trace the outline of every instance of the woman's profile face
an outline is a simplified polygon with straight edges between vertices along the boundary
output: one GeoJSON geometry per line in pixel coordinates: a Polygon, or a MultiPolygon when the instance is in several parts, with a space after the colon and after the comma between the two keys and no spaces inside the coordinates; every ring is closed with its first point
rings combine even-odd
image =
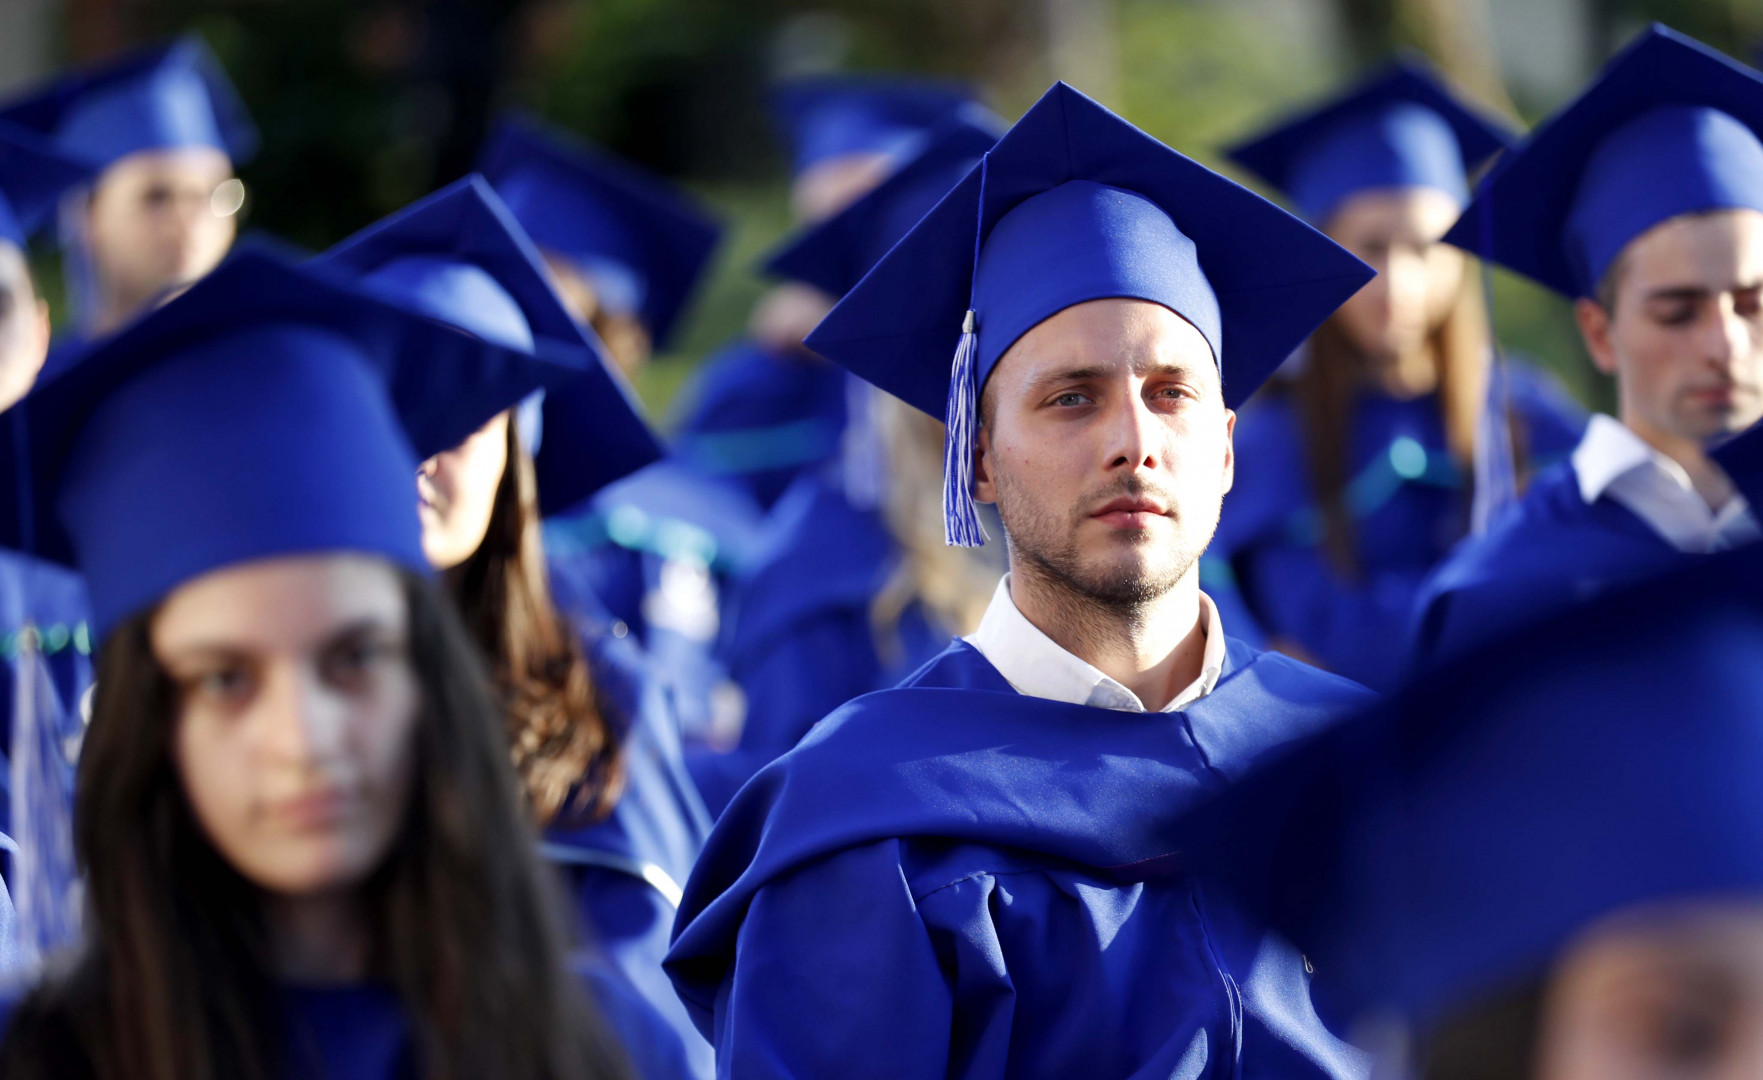
{"type": "Polygon", "coordinates": [[[505,410],[456,447],[423,461],[416,480],[424,551],[434,569],[447,570],[463,563],[477,551],[487,534],[495,505],[496,495],[508,463],[508,426],[511,415],[505,410]]]}
{"type": "Polygon", "coordinates": [[[408,609],[401,578],[389,563],[373,557],[338,554],[276,558],[218,570],[182,585],[165,600],[150,622],[151,651],[175,687],[174,763],[195,818],[217,850],[243,877],[267,892],[298,898],[357,887],[383,862],[404,820],[411,795],[415,732],[422,698],[408,650],[408,609]]]}
{"type": "Polygon", "coordinates": [[[1683,905],[1620,918],[1594,930],[1564,954],[1550,980],[1538,1041],[1537,1080],[1716,1080],[1763,1076],[1763,902],[1683,905]]]}

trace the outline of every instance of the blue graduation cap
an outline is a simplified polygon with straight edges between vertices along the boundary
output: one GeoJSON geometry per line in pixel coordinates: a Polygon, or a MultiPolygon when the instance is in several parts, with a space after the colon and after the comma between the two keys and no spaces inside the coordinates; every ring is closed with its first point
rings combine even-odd
{"type": "Polygon", "coordinates": [[[14,437],[0,441],[0,477],[14,478],[16,497],[0,506],[0,545],[79,569],[88,586],[97,636],[193,577],[224,566],[276,555],[342,550],[368,552],[426,573],[413,485],[419,461],[464,440],[490,415],[536,390],[578,378],[580,370],[495,345],[361,292],[342,281],[260,251],[246,251],[116,335],[61,357],[27,397],[8,413],[14,437]]]}
{"type": "Polygon", "coordinates": [[[706,270],[721,235],[721,226],[661,178],[649,175],[560,133],[519,117],[509,117],[499,123],[479,158],[482,172],[535,243],[570,259],[591,279],[602,302],[612,309],[638,315],[658,349],[669,339],[687,301],[706,270]]]}
{"type": "Polygon", "coordinates": [[[1511,130],[1463,103],[1429,65],[1416,56],[1405,56],[1326,103],[1283,120],[1265,132],[1225,152],[1228,157],[1288,194],[1309,221],[1323,224],[1349,195],[1371,189],[1422,187],[1444,191],[1462,204],[1468,202],[1468,173],[1511,142],[1511,130]]]}
{"type": "Polygon", "coordinates": [[[91,171],[80,163],[70,160],[27,130],[0,123],[0,240],[24,247],[30,236],[48,217],[65,191],[89,179],[91,171]]]}
{"type": "Polygon", "coordinates": [[[1190,322],[1205,337],[1219,363],[1225,404],[1234,409],[1339,305],[1373,276],[1369,268],[1314,229],[1254,193],[1175,152],[1065,84],[1058,82],[906,236],[857,284],[806,339],[808,347],[923,411],[947,420],[944,497],[947,540],[966,547],[984,543],[970,488],[978,394],[1003,353],[1029,329],[1068,306],[1099,298],[1131,297],[1163,304],[1190,322]]]}
{"type": "Polygon", "coordinates": [[[1179,844],[1190,864],[1307,953],[1317,972],[1312,994],[1326,1021],[1395,1013],[1425,1031],[1453,1013],[1541,973],[1563,946],[1599,917],[1652,901],[1763,893],[1763,663],[1763,557],[1756,548],[1734,551],[1532,627],[1441,669],[1364,716],[1319,735],[1251,774],[1185,822],[1179,844]]]}
{"type": "Polygon", "coordinates": [[[975,102],[959,106],[912,144],[916,151],[880,185],[830,218],[806,228],[768,257],[764,267],[776,276],[809,284],[834,297],[842,296],[962,178],[997,141],[1007,126],[996,114],[975,102]]]}
{"type": "MultiPolygon", "coordinates": [[[[542,438],[528,444],[533,453],[542,514],[570,510],[605,485],[659,459],[663,451],[623,379],[607,359],[592,331],[576,323],[551,287],[538,254],[511,213],[483,178],[473,173],[349,237],[315,258],[317,264],[357,277],[366,288],[488,341],[575,369],[579,377],[547,390],[540,408],[542,438]]],[[[477,416],[480,425],[504,408],[486,403],[477,416]]]]}
{"type": "Polygon", "coordinates": [[[60,77],[42,88],[0,106],[0,118],[50,137],[61,151],[99,170],[134,152],[196,146],[218,148],[236,163],[250,159],[258,146],[258,132],[220,64],[199,37],[188,36],[171,43],[133,52],[100,66],[60,77]]]}
{"type": "Polygon", "coordinates": [[[794,79],[778,85],[773,95],[773,111],[778,128],[787,134],[793,150],[793,174],[798,175],[823,161],[854,154],[897,154],[915,135],[920,134],[957,107],[974,99],[970,89],[958,83],[917,77],[845,75],[822,75],[794,79]]]}
{"type": "Polygon", "coordinates": [[[1503,157],[1481,184],[1473,201],[1444,240],[1518,272],[1565,295],[1590,297],[1624,246],[1651,227],[1677,215],[1726,208],[1763,209],[1763,75],[1693,40],[1656,23],[1610,63],[1589,89],[1535,130],[1521,146],[1503,157]]]}

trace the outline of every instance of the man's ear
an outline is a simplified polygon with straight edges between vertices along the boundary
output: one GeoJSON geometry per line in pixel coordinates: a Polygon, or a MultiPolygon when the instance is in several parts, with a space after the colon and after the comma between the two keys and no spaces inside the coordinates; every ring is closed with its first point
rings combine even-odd
{"type": "Polygon", "coordinates": [[[1225,409],[1225,427],[1224,431],[1225,445],[1223,483],[1221,491],[1227,494],[1234,485],[1234,431],[1237,415],[1233,410],[1225,409]]]}
{"type": "Polygon", "coordinates": [[[996,504],[996,486],[990,470],[990,438],[988,425],[981,423],[977,425],[977,435],[974,448],[974,474],[973,492],[976,503],[996,504]]]}
{"type": "Polygon", "coordinates": [[[1603,374],[1615,376],[1617,368],[1616,354],[1611,335],[1611,315],[1601,304],[1587,298],[1579,298],[1574,303],[1574,314],[1583,340],[1595,366],[1603,374]]]}

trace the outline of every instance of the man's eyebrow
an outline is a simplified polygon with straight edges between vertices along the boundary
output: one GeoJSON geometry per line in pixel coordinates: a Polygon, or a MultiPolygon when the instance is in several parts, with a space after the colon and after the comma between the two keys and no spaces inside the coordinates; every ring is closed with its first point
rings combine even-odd
{"type": "Polygon", "coordinates": [[[1074,382],[1080,382],[1104,377],[1109,374],[1109,370],[1099,366],[1086,366],[1084,367],[1062,368],[1042,373],[1031,380],[1031,388],[1036,389],[1049,386],[1074,382]]]}
{"type": "Polygon", "coordinates": [[[1647,293],[1643,300],[1650,301],[1658,300],[1683,301],[1702,299],[1715,294],[1752,292],[1763,290],[1763,281],[1748,281],[1717,289],[1693,285],[1665,286],[1647,293]]]}

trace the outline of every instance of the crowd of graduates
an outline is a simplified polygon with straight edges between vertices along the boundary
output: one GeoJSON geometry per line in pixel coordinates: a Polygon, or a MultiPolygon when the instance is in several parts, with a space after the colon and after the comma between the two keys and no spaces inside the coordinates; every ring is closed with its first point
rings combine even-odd
{"type": "Polygon", "coordinates": [[[742,338],[705,360],[662,435],[627,382],[677,331],[720,240],[716,220],[670,184],[527,115],[500,118],[471,173],[315,255],[235,231],[258,131],[212,54],[193,36],[69,73],[0,101],[0,776],[0,1075],[11,1078],[1118,1077],[1712,1078],[1763,1073],[1763,549],[1753,502],[1763,491],[1763,76],[1669,28],[1653,26],[1528,135],[1462,96],[1421,57],[1402,58],[1224,151],[1274,201],[1168,147],[1063,82],[1010,124],[960,84],[847,73],[787,80],[772,93],[796,225],[759,268],[773,280],[742,338]],[[1593,415],[1491,333],[1485,264],[1525,274],[1571,303],[1590,360],[1616,383],[1616,415],[1593,415]],[[30,266],[32,240],[60,245],[69,304],[55,324],[30,266]]]}

